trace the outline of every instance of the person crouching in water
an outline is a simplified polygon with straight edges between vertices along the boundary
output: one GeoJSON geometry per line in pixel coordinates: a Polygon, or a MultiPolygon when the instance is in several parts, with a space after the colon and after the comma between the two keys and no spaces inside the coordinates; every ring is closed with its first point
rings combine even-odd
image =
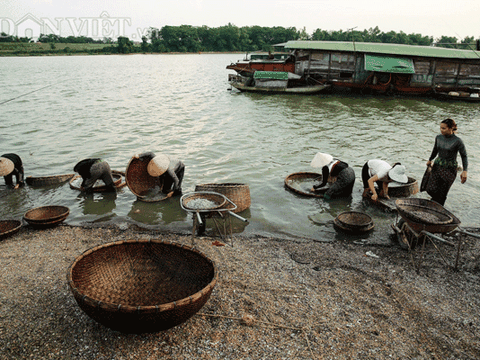
{"type": "Polygon", "coordinates": [[[148,161],[147,170],[148,174],[153,177],[158,177],[163,184],[162,189],[163,193],[167,194],[167,197],[182,195],[182,189],[181,187],[184,175],[185,165],[179,160],[164,154],[156,154],[152,152],[147,152],[136,156],[136,157],[142,161],[148,161]]]}
{"type": "Polygon", "coordinates": [[[90,159],[85,159],[77,163],[74,168],[74,171],[80,174],[83,180],[81,184],[82,190],[89,192],[93,192],[93,188],[97,180],[101,180],[105,183],[106,191],[112,192],[116,192],[116,188],[114,182],[111,170],[109,164],[105,161],[99,158],[88,158],[90,159]]]}
{"type": "Polygon", "coordinates": [[[18,155],[11,153],[1,155],[0,160],[0,176],[4,176],[5,182],[6,185],[15,189],[17,189],[21,186],[24,186],[24,173],[23,164],[21,159],[18,155]],[[16,178],[16,186],[13,185],[13,176],[17,177],[16,178]]]}
{"type": "Polygon", "coordinates": [[[355,172],[346,162],[336,159],[331,155],[318,152],[315,156],[311,163],[312,167],[322,168],[322,183],[318,185],[314,185],[312,191],[317,192],[326,185],[328,181],[333,183],[323,195],[323,198],[327,200],[340,197],[347,197],[351,195],[355,181],[355,172]]]}
{"type": "Polygon", "coordinates": [[[388,192],[388,184],[393,181],[404,184],[408,183],[408,178],[405,172],[405,167],[399,163],[395,163],[392,167],[385,161],[378,159],[374,159],[366,162],[362,170],[362,179],[364,187],[363,197],[367,197],[369,189],[372,194],[371,199],[375,201],[377,200],[379,196],[384,198],[389,199],[388,192]],[[375,184],[376,182],[380,190],[378,195],[375,189],[375,184]]]}

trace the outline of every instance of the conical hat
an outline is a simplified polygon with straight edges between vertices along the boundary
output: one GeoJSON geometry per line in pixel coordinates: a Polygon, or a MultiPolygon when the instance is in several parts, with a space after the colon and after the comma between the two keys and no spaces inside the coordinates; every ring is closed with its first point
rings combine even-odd
{"type": "Polygon", "coordinates": [[[390,178],[396,182],[404,184],[408,183],[408,177],[406,174],[406,170],[404,166],[402,165],[396,165],[398,166],[394,166],[390,171],[389,169],[388,175],[390,178]]]}
{"type": "Polygon", "coordinates": [[[168,156],[163,154],[158,154],[160,155],[156,155],[153,159],[151,159],[147,166],[147,171],[149,175],[153,177],[157,177],[160,176],[166,172],[169,166],[170,162],[170,160],[168,156]]]}
{"type": "Polygon", "coordinates": [[[319,152],[315,155],[315,156],[311,163],[311,166],[317,168],[321,168],[324,166],[328,165],[333,159],[333,158],[331,155],[319,152]]]}
{"type": "Polygon", "coordinates": [[[0,157],[0,176],[4,176],[8,175],[13,171],[15,167],[13,162],[10,160],[4,157],[0,157]]]}

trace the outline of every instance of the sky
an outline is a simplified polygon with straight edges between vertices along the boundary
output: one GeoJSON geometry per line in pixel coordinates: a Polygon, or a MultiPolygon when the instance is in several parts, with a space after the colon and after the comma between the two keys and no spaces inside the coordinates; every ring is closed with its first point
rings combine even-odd
{"type": "Polygon", "coordinates": [[[480,0],[443,1],[435,0],[405,0],[399,1],[373,0],[204,0],[50,0],[0,0],[0,30],[10,35],[25,36],[39,31],[29,20],[39,24],[43,33],[56,33],[61,36],[83,35],[95,38],[126,36],[133,40],[139,40],[149,27],[160,28],[166,25],[176,26],[183,25],[219,27],[230,23],[237,26],[294,27],[298,30],[305,29],[310,36],[316,29],[331,31],[355,29],[361,31],[377,27],[384,33],[391,31],[419,34],[436,38],[444,35],[454,37],[461,40],[468,36],[480,39],[480,0]]]}

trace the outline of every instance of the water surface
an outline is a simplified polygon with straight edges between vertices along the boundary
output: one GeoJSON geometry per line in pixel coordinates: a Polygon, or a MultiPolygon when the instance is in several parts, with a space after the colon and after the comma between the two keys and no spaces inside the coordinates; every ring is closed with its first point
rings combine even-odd
{"type": "MultiPolygon", "coordinates": [[[[480,114],[478,104],[449,103],[423,98],[370,97],[325,95],[308,96],[243,94],[229,88],[225,66],[241,58],[238,54],[199,54],[193,55],[73,56],[0,58],[0,103],[8,101],[0,106],[0,153],[15,152],[23,158],[26,176],[42,176],[71,173],[76,162],[86,157],[100,157],[108,161],[113,169],[124,171],[133,154],[145,151],[163,152],[182,159],[186,165],[184,192],[193,191],[196,184],[220,182],[249,184],[252,204],[250,209],[241,214],[250,221],[247,225],[234,221],[235,231],[246,235],[257,234],[310,238],[328,241],[345,237],[336,233],[329,221],[339,213],[350,209],[368,212],[373,217],[377,228],[366,240],[389,243],[378,230],[389,227],[395,217],[362,202],[361,168],[368,159],[381,158],[393,163],[399,161],[406,166],[409,175],[420,180],[442,118],[453,117],[459,125],[459,136],[466,142],[470,164],[468,182],[462,186],[457,178],[445,206],[457,215],[465,226],[479,226],[480,177],[477,171],[480,136],[478,130],[480,114]],[[355,169],[357,181],[351,198],[327,202],[321,199],[301,197],[286,190],[282,182],[288,174],[300,171],[316,171],[308,165],[317,151],[327,152],[346,161],[355,169]]],[[[28,209],[49,204],[62,204],[72,209],[66,223],[76,225],[86,222],[109,222],[125,226],[132,223],[149,228],[187,232],[191,230],[193,219],[180,208],[178,197],[154,204],[141,202],[125,187],[116,194],[86,195],[70,188],[68,184],[39,188],[26,187],[18,191],[10,191],[0,179],[0,218],[20,218],[28,209]]]]}

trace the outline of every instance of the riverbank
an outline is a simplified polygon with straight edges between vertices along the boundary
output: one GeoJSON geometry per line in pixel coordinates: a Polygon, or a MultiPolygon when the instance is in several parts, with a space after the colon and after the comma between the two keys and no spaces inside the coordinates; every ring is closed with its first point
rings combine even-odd
{"type": "MultiPolygon", "coordinates": [[[[480,357],[480,297],[480,241],[467,236],[457,272],[446,266],[437,253],[429,246],[419,273],[413,269],[409,253],[397,247],[361,246],[348,241],[324,243],[306,239],[282,239],[258,237],[236,237],[220,247],[214,238],[195,238],[194,245],[217,263],[219,280],[207,304],[187,322],[167,331],[154,334],[130,335],[112,331],[90,319],[77,305],[66,283],[66,271],[76,257],[91,247],[112,241],[132,239],[160,239],[192,245],[192,237],[180,234],[155,232],[135,227],[123,229],[116,227],[73,227],[64,225],[56,228],[39,230],[23,227],[20,232],[0,242],[0,359],[59,359],[72,358],[95,359],[193,359],[308,359],[395,358],[471,359],[480,357]]],[[[454,252],[446,245],[439,245],[448,255],[454,261],[454,252]]]]}

